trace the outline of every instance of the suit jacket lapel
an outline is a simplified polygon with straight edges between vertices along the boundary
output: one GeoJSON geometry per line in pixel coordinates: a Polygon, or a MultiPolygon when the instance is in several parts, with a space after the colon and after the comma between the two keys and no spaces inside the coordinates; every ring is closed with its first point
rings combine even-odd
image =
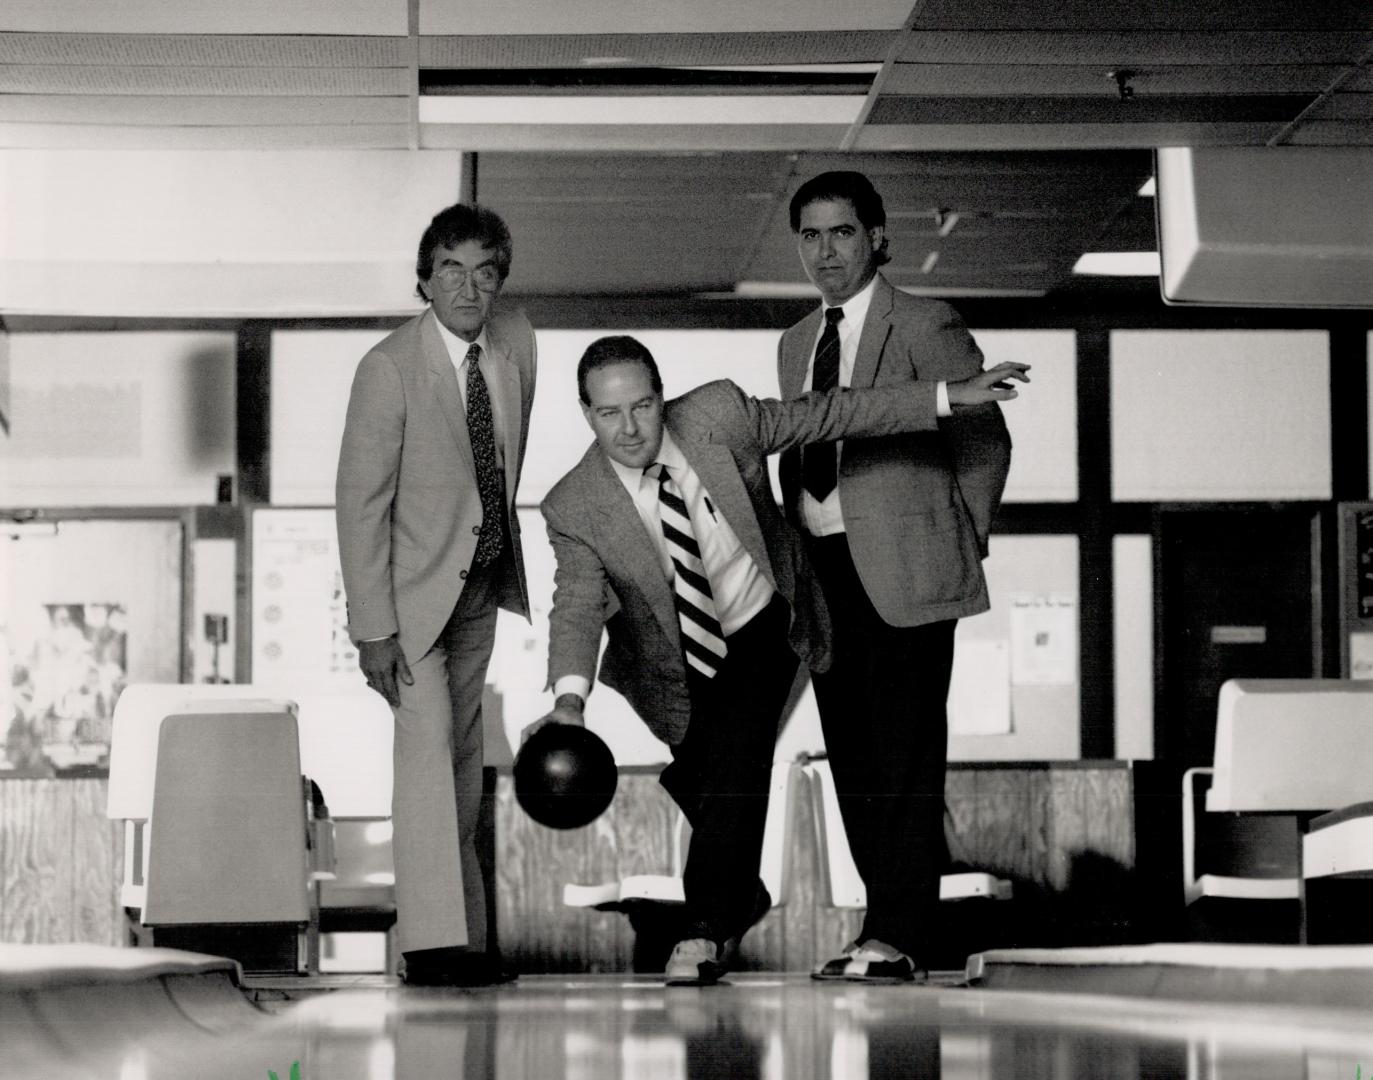
{"type": "Polygon", "coordinates": [[[475,469],[465,413],[459,390],[455,368],[440,335],[431,309],[421,324],[421,338],[425,362],[433,380],[433,391],[441,406],[455,441],[461,459],[475,477],[475,469]]]}
{"type": "Polygon", "coordinates": [[[492,393],[499,396],[504,428],[503,450],[505,478],[505,489],[508,495],[515,491],[518,472],[518,455],[522,432],[523,408],[519,370],[510,358],[507,344],[489,329],[488,325],[488,343],[493,361],[492,368],[497,374],[497,384],[492,387],[492,393]]]}
{"type": "Polygon", "coordinates": [[[765,542],[753,505],[729,448],[716,443],[696,441],[673,430],[673,437],[723,517],[755,563],[772,584],[776,587],[765,542]]]}
{"type": "Polygon", "coordinates": [[[879,272],[859,342],[859,346],[850,383],[851,388],[865,388],[873,385],[878,366],[891,326],[891,314],[894,303],[894,289],[879,272]]]}
{"type": "Polygon", "coordinates": [[[784,354],[779,388],[782,398],[789,399],[798,396],[802,393],[806,374],[819,330],[821,316],[818,309],[802,321],[800,331],[791,339],[795,342],[784,354]]]}
{"type": "Polygon", "coordinates": [[[649,535],[636,506],[600,447],[592,447],[588,461],[589,499],[601,515],[601,528],[608,551],[613,551],[627,577],[641,590],[671,641],[677,644],[679,631],[672,588],[665,576],[654,541],[649,535]]]}

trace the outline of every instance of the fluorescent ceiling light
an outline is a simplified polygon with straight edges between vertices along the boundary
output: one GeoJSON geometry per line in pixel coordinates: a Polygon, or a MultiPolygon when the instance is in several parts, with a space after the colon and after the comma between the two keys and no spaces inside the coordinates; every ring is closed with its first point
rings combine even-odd
{"type": "Polygon", "coordinates": [[[736,284],[732,295],[749,298],[819,298],[819,292],[813,285],[805,282],[751,281],[741,281],[736,284]]]}
{"type": "Polygon", "coordinates": [[[1089,252],[1082,255],[1072,270],[1077,274],[1107,276],[1160,276],[1160,260],[1158,252],[1089,252]]]}
{"type": "Polygon", "coordinates": [[[729,72],[733,71],[777,73],[858,74],[877,74],[881,68],[881,63],[835,63],[833,64],[768,64],[746,65],[683,65],[682,70],[714,71],[729,72]]]}
{"type": "Polygon", "coordinates": [[[1156,178],[1152,176],[1141,186],[1137,194],[1142,197],[1154,197],[1156,194],[1156,178]]]}
{"type": "Polygon", "coordinates": [[[603,96],[590,97],[567,95],[537,96],[511,96],[465,95],[423,96],[419,99],[419,121],[426,124],[653,125],[715,124],[760,125],[791,124],[848,126],[856,119],[866,98],[860,95],[693,95],[603,96]]]}
{"type": "MultiPolygon", "coordinates": [[[[818,289],[805,282],[742,281],[737,283],[732,294],[710,294],[715,295],[728,295],[739,298],[788,299],[798,298],[819,300],[818,289]]],[[[1036,297],[1045,295],[1046,291],[1042,289],[982,287],[938,286],[896,286],[900,291],[913,295],[931,297],[1036,297]]]]}

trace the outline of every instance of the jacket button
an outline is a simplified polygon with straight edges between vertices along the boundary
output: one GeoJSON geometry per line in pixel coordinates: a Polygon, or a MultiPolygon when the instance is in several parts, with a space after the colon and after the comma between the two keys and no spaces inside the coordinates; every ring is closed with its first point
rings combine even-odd
{"type": "Polygon", "coordinates": [[[481,530],[480,525],[474,525],[471,530],[474,535],[479,535],[481,530]]]}
{"type": "Polygon", "coordinates": [[[468,570],[461,570],[459,575],[460,579],[465,580],[468,575],[468,570]]]}

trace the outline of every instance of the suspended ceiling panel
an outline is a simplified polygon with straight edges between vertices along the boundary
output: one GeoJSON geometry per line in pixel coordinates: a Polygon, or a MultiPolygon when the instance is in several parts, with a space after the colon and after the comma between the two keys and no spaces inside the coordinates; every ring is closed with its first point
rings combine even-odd
{"type": "Polygon", "coordinates": [[[462,164],[457,154],[309,152],[296,147],[282,153],[89,150],[14,152],[0,156],[0,188],[4,241],[0,254],[0,312],[94,316],[324,315],[393,313],[414,307],[414,257],[420,234],[435,210],[457,200],[462,164]]]}
{"type": "Polygon", "coordinates": [[[481,158],[480,187],[483,199],[504,214],[518,241],[510,288],[513,293],[621,293],[628,280],[641,292],[726,292],[742,281],[755,291],[808,295],[787,213],[791,196],[804,179],[828,168],[856,167],[870,174],[885,200],[893,261],[886,270],[899,285],[940,295],[988,290],[1042,293],[1063,282],[1079,254],[1139,199],[1137,191],[1152,169],[1150,154],[1034,154],[899,156],[700,153],[696,155],[488,154],[481,158]],[[539,239],[519,245],[521,235],[539,239]]]}
{"type": "Polygon", "coordinates": [[[192,34],[287,34],[406,35],[407,31],[407,0],[266,0],[117,0],[6,0],[0,20],[3,29],[30,32],[81,32],[101,34],[177,33],[192,34]]]}
{"type": "Polygon", "coordinates": [[[419,21],[421,34],[524,34],[534,30],[542,34],[612,33],[617,34],[726,32],[731,33],[806,30],[900,29],[910,10],[909,0],[851,0],[839,6],[830,0],[789,0],[785,3],[730,0],[566,0],[514,0],[501,4],[456,3],[451,0],[419,0],[419,21]]]}
{"type": "Polygon", "coordinates": [[[798,31],[794,26],[772,31],[746,34],[711,32],[689,33],[603,33],[530,34],[522,32],[498,35],[473,34],[425,36],[420,39],[420,62],[423,67],[489,70],[538,68],[714,66],[879,63],[894,40],[893,32],[852,30],[798,31]]]}

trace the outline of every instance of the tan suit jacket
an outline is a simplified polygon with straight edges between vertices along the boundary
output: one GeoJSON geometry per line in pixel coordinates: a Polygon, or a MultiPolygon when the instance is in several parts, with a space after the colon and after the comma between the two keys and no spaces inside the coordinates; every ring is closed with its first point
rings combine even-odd
{"type": "MultiPolygon", "coordinates": [[[[905,435],[845,440],[841,455],[837,486],[851,555],[871,603],[887,624],[906,627],[975,614],[990,607],[981,561],[986,556],[992,519],[1000,502],[1009,469],[1011,442],[997,404],[960,408],[935,429],[905,435]]],[[[898,292],[880,274],[862,331],[852,377],[851,389],[898,386],[915,380],[958,381],[983,369],[983,358],[958,314],[947,304],[898,292]]],[[[779,344],[779,383],[783,399],[801,394],[823,318],[819,309],[786,331],[779,344]]],[[[791,450],[780,460],[783,497],[788,519],[800,524],[800,451],[791,450]]]]}
{"type": "MultiPolygon", "coordinates": [[[[600,681],[624,694],[655,736],[672,745],[682,741],[691,711],[673,594],[652,541],[634,504],[600,447],[594,443],[576,466],[555,485],[541,505],[557,561],[550,627],[549,686],[570,673],[594,679],[603,626],[610,638],[600,670],[600,681]]],[[[823,671],[830,657],[830,624],[819,587],[804,556],[800,535],[786,523],[774,499],[766,463],[767,455],[805,443],[858,435],[877,437],[935,428],[935,383],[906,382],[893,393],[812,394],[790,402],[750,398],[729,381],[708,383],[665,405],[665,424],[716,506],[767,579],[791,607],[790,643],[801,661],[823,671]]]]}
{"type": "MultiPolygon", "coordinates": [[[[410,664],[428,652],[453,611],[471,564],[482,515],[466,419],[453,364],[441,338],[431,309],[405,323],[366,354],[355,374],[339,459],[336,500],[340,554],[349,610],[349,631],[354,641],[396,635],[410,664]]],[[[489,351],[500,378],[487,381],[505,421],[503,452],[506,508],[513,558],[500,560],[508,570],[501,589],[501,607],[529,616],[518,520],[513,509],[525,449],[537,373],[533,332],[523,313],[499,314],[486,324],[489,351]]]]}

